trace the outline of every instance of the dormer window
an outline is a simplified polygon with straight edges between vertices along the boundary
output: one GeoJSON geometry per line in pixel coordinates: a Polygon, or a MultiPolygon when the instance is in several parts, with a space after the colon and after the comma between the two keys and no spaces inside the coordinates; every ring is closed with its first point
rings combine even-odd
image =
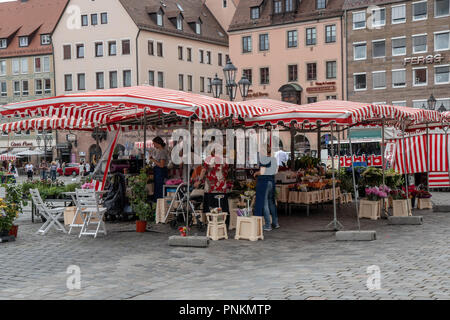
{"type": "Polygon", "coordinates": [[[293,0],[285,0],[285,11],[288,12],[292,12],[294,10],[293,5],[293,0]]]}
{"type": "Polygon", "coordinates": [[[51,44],[51,38],[50,34],[43,34],[39,37],[41,37],[41,45],[47,45],[51,44]]]}
{"type": "Polygon", "coordinates": [[[275,0],[274,3],[274,14],[278,14],[282,13],[282,1],[278,0],[275,0]]]}
{"type": "Polygon", "coordinates": [[[161,9],[157,12],[156,18],[157,22],[158,27],[159,26],[163,26],[163,13],[161,9]]]}
{"type": "Polygon", "coordinates": [[[19,46],[22,47],[27,47],[29,45],[28,40],[28,36],[21,36],[23,37],[19,37],[19,46]]]}
{"type": "Polygon", "coordinates": [[[322,9],[326,9],[326,0],[316,0],[316,7],[318,10],[322,9]]]}
{"type": "Polygon", "coordinates": [[[252,7],[251,10],[251,19],[259,19],[260,17],[260,8],[258,7],[252,7]]]}
{"type": "Polygon", "coordinates": [[[177,25],[177,29],[179,30],[183,30],[183,19],[181,15],[182,14],[178,15],[176,23],[177,25]]]}
{"type": "Polygon", "coordinates": [[[197,21],[196,24],[196,34],[201,34],[201,21],[197,21]]]}
{"type": "Polygon", "coordinates": [[[7,39],[3,38],[4,39],[0,39],[0,49],[6,49],[7,47],[7,39]]]}

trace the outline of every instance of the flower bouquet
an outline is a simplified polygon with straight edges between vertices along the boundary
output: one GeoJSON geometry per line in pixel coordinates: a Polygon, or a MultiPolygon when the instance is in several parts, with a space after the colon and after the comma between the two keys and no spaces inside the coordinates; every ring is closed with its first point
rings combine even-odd
{"type": "Polygon", "coordinates": [[[425,190],[417,190],[416,193],[416,197],[420,199],[428,199],[432,197],[431,193],[425,190]]]}
{"type": "Polygon", "coordinates": [[[403,190],[397,189],[398,190],[393,190],[390,192],[390,196],[391,196],[393,200],[403,200],[407,199],[406,194],[403,190]]]}
{"type": "Polygon", "coordinates": [[[251,215],[251,211],[250,211],[246,208],[240,208],[238,209],[237,210],[237,216],[244,217],[250,217],[251,215]]]}
{"type": "Polygon", "coordinates": [[[180,232],[180,236],[185,237],[186,237],[187,233],[187,229],[184,225],[184,227],[179,227],[178,230],[180,232]]]}
{"type": "Polygon", "coordinates": [[[370,187],[365,189],[366,195],[368,200],[371,201],[378,201],[384,198],[387,198],[390,190],[387,186],[381,186],[379,187],[370,187]]]}
{"type": "Polygon", "coordinates": [[[83,189],[94,189],[94,183],[92,182],[88,182],[84,183],[81,187],[83,189]]]}

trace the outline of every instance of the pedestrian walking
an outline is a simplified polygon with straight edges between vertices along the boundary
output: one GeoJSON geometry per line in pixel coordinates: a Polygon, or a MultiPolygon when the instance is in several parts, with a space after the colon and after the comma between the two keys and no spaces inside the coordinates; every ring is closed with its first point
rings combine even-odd
{"type": "Polygon", "coordinates": [[[52,161],[50,168],[50,176],[52,181],[54,182],[56,180],[57,166],[56,162],[54,161],[52,161]]]}

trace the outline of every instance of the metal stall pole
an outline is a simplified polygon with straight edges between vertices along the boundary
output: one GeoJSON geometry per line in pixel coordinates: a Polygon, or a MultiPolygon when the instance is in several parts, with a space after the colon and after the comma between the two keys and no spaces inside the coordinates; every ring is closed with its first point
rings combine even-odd
{"type": "MultiPolygon", "coordinates": [[[[334,231],[336,231],[340,229],[338,228],[343,228],[343,225],[337,220],[336,205],[336,200],[335,179],[335,175],[334,168],[335,170],[334,151],[334,146],[332,143],[331,149],[332,169],[332,180],[333,200],[333,221],[328,224],[327,227],[328,229],[332,224],[334,227],[334,231]]],[[[331,130],[331,138],[333,143],[333,123],[330,124],[331,130]]]]}
{"type": "MultiPolygon", "coordinates": [[[[189,117],[188,120],[188,130],[189,134],[188,138],[189,140],[188,156],[187,173],[187,193],[186,214],[186,235],[189,235],[189,219],[190,199],[190,177],[191,149],[191,145],[190,147],[191,141],[191,117],[189,117]]],[[[191,213],[194,214],[194,213],[195,212],[191,213]]]]}
{"type": "Polygon", "coordinates": [[[448,168],[449,182],[450,180],[450,160],[449,162],[450,158],[449,149],[448,132],[449,128],[448,123],[446,127],[445,126],[446,141],[447,157],[447,164],[448,168]]]}
{"type": "Polygon", "coordinates": [[[147,150],[146,146],[147,140],[147,125],[146,112],[146,108],[144,108],[144,144],[143,149],[144,153],[143,160],[143,168],[145,168],[146,164],[146,154],[147,150]]]}
{"type": "Polygon", "coordinates": [[[406,124],[403,120],[402,126],[403,136],[402,150],[403,156],[403,164],[405,179],[406,194],[407,204],[407,209],[408,215],[410,210],[409,201],[409,184],[407,171],[406,164],[406,134],[405,132],[406,128],[406,124]]]}
{"type": "Polygon", "coordinates": [[[290,127],[291,145],[291,170],[294,171],[295,171],[295,131],[294,124],[292,121],[290,127]]]}
{"type": "MultiPolygon", "coordinates": [[[[385,185],[385,119],[383,116],[382,121],[382,140],[381,147],[382,165],[382,184],[385,185]]],[[[386,216],[388,215],[387,213],[385,201],[386,201],[385,198],[382,198],[382,211],[386,216]]]]}
{"type": "Polygon", "coordinates": [[[337,145],[338,161],[338,178],[340,181],[341,177],[341,166],[340,157],[341,151],[340,138],[340,134],[339,125],[336,125],[337,137],[338,147],[337,145]]]}
{"type": "Polygon", "coordinates": [[[428,193],[430,189],[429,186],[429,132],[428,121],[426,124],[426,145],[425,143],[426,149],[426,159],[427,177],[427,189],[428,193]]]}
{"type": "Polygon", "coordinates": [[[354,188],[355,198],[355,204],[357,216],[358,231],[361,231],[360,224],[359,216],[358,199],[358,195],[356,182],[354,165],[353,158],[352,144],[351,137],[351,127],[349,127],[348,130],[348,136],[350,152],[351,160],[352,172],[352,176],[354,188]]]}

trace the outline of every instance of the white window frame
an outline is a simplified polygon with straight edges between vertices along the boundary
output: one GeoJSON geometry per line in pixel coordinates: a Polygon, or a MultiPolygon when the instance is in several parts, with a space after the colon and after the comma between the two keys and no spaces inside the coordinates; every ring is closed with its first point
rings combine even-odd
{"type": "Polygon", "coordinates": [[[363,41],[365,42],[355,42],[351,45],[353,45],[353,59],[354,61],[358,61],[367,60],[367,42],[363,41]],[[363,58],[355,58],[355,47],[359,45],[363,45],[364,44],[366,48],[365,53],[365,57],[363,58]]]}
{"type": "Polygon", "coordinates": [[[392,87],[393,88],[405,88],[406,86],[406,69],[404,68],[402,69],[392,69],[391,71],[392,87]],[[399,71],[403,71],[405,74],[405,85],[401,85],[397,86],[394,84],[392,73],[394,72],[398,72],[399,71]]]}
{"type": "Polygon", "coordinates": [[[16,96],[20,96],[21,94],[21,82],[18,80],[14,80],[12,84],[13,84],[13,95],[16,96]],[[19,84],[18,88],[18,92],[16,89],[16,86],[17,82],[19,84]]]}
{"type": "Polygon", "coordinates": [[[403,4],[399,5],[393,5],[391,8],[391,23],[394,24],[399,24],[406,23],[407,20],[406,15],[407,17],[406,12],[406,4],[403,4]],[[393,10],[394,8],[398,8],[399,7],[404,7],[405,12],[405,16],[404,20],[399,22],[395,22],[393,19],[393,10]]]}
{"type": "Polygon", "coordinates": [[[446,64],[442,65],[435,65],[434,68],[434,84],[437,85],[441,85],[450,84],[450,64],[446,64]],[[437,82],[436,79],[437,79],[436,76],[437,76],[436,69],[440,67],[449,67],[449,81],[445,82],[437,82]]]}
{"type": "Polygon", "coordinates": [[[381,58],[385,58],[386,56],[386,39],[375,39],[377,40],[372,40],[372,58],[377,59],[381,58]],[[374,51],[374,43],[377,42],[381,42],[384,41],[385,47],[385,52],[384,56],[378,56],[376,57],[373,55],[374,51]]]}
{"type": "Polygon", "coordinates": [[[366,11],[360,11],[356,12],[353,12],[352,19],[352,29],[355,30],[361,30],[366,28],[367,26],[367,15],[366,11]],[[365,21],[364,27],[361,27],[355,28],[354,18],[356,14],[361,14],[359,13],[364,13],[365,18],[364,19],[364,23],[365,21]]]}
{"type": "Polygon", "coordinates": [[[4,72],[1,72],[0,70],[0,76],[5,76],[7,73],[7,60],[0,60],[0,64],[4,63],[4,72]]]}
{"type": "Polygon", "coordinates": [[[2,38],[1,40],[0,38],[0,49],[6,49],[8,44],[8,42],[6,38],[2,38]]]}
{"type": "MultiPolygon", "coordinates": [[[[387,88],[387,83],[386,70],[382,70],[380,71],[373,71],[372,74],[372,89],[375,90],[383,90],[387,88]],[[374,87],[373,74],[377,74],[375,73],[384,73],[385,77],[385,85],[384,87],[376,88],[374,87]]],[[[366,81],[367,83],[367,79],[366,77],[366,81]]]]}
{"type": "Polygon", "coordinates": [[[19,47],[28,47],[29,45],[29,37],[27,36],[20,36],[19,39],[19,47]],[[22,40],[27,40],[23,42],[22,40]]]}
{"type": "Polygon", "coordinates": [[[424,53],[428,52],[428,34],[426,33],[422,33],[424,34],[416,34],[412,35],[412,52],[414,54],[424,53]],[[414,39],[413,39],[414,37],[418,37],[421,36],[426,36],[427,38],[426,47],[425,51],[415,51],[414,43],[414,39]]]}
{"type": "Polygon", "coordinates": [[[428,68],[426,67],[417,67],[412,69],[412,83],[414,87],[420,87],[427,86],[428,84],[429,77],[428,76],[428,68]],[[425,69],[426,71],[426,83],[422,84],[416,84],[415,81],[415,71],[418,70],[422,70],[425,69]]]}
{"type": "Polygon", "coordinates": [[[39,79],[35,79],[34,86],[35,91],[35,95],[42,95],[44,91],[44,84],[43,79],[37,78],[39,79]],[[38,88],[37,84],[39,80],[41,83],[41,88],[39,91],[38,88]]]}
{"type": "Polygon", "coordinates": [[[0,81],[0,97],[6,97],[7,95],[7,81],[0,81]],[[5,83],[5,87],[6,91],[2,91],[2,84],[5,83]]]}
{"type": "Polygon", "coordinates": [[[156,17],[156,22],[158,26],[162,26],[164,25],[163,18],[164,14],[162,13],[161,9],[157,12],[156,17]]]}
{"type": "Polygon", "coordinates": [[[450,50],[450,30],[446,30],[444,31],[440,31],[434,32],[434,51],[437,52],[450,50]],[[447,48],[441,49],[437,49],[436,46],[436,35],[441,34],[445,34],[443,33],[448,33],[449,35],[449,44],[447,48]]]}
{"type": "Polygon", "coordinates": [[[436,12],[436,0],[434,0],[434,17],[436,18],[449,17],[450,15],[450,7],[449,9],[449,13],[446,13],[448,14],[438,16],[436,12]]]}
{"type": "Polygon", "coordinates": [[[371,13],[372,22],[370,23],[372,23],[372,27],[382,27],[386,25],[387,11],[385,7],[378,7],[380,8],[373,9],[371,13]],[[385,14],[385,19],[383,24],[375,24],[373,20],[374,16],[374,12],[377,11],[382,11],[380,10],[384,10],[385,14]]]}
{"type": "Polygon", "coordinates": [[[407,106],[407,102],[406,100],[402,100],[400,101],[392,101],[392,105],[395,106],[407,106]]]}
{"type": "Polygon", "coordinates": [[[51,35],[49,34],[42,34],[40,35],[41,45],[50,45],[51,43],[51,35]]]}
{"type": "Polygon", "coordinates": [[[363,91],[367,91],[368,83],[367,78],[367,74],[366,72],[362,72],[360,73],[353,73],[353,79],[354,91],[358,92],[363,91]],[[356,85],[355,76],[359,76],[357,75],[365,75],[366,77],[366,87],[363,89],[356,89],[356,85]]]}
{"type": "Polygon", "coordinates": [[[30,88],[30,84],[28,79],[23,79],[25,80],[21,80],[21,86],[22,96],[29,96],[30,88]],[[26,91],[24,89],[24,83],[26,82],[28,87],[26,91]]]}
{"type": "Polygon", "coordinates": [[[17,75],[20,74],[21,64],[20,59],[13,59],[12,62],[12,71],[11,71],[13,75],[17,75]],[[18,65],[17,72],[15,72],[14,67],[15,62],[17,62],[17,67],[18,65]]]}
{"type": "MultiPolygon", "coordinates": [[[[418,99],[416,100],[412,100],[412,104],[411,107],[414,108],[415,108],[414,106],[415,102],[419,102],[420,103],[426,107],[427,105],[427,99],[418,99]]],[[[420,106],[419,108],[421,108],[420,106]]],[[[417,107],[416,109],[418,109],[417,107]]]]}
{"type": "Polygon", "coordinates": [[[42,58],[42,72],[50,72],[51,67],[50,63],[51,64],[50,58],[49,56],[45,56],[43,57],[42,58]],[[48,62],[48,70],[45,68],[46,64],[46,59],[48,62]]]}
{"type": "Polygon", "coordinates": [[[94,49],[95,53],[94,57],[97,58],[101,58],[105,57],[105,50],[104,41],[100,40],[96,40],[95,42],[94,40],[94,49]],[[102,55],[100,56],[97,55],[97,44],[101,44],[102,46],[102,55]]]}
{"type": "Polygon", "coordinates": [[[50,78],[44,78],[43,80],[43,84],[44,94],[51,94],[52,92],[52,83],[50,78]],[[47,80],[50,85],[51,86],[47,89],[46,85],[47,80]]]}
{"type": "Polygon", "coordinates": [[[429,12],[428,7],[428,0],[423,0],[419,1],[416,1],[412,3],[411,7],[412,13],[411,11],[412,17],[412,21],[422,21],[428,19],[428,10],[429,12]],[[425,18],[420,18],[418,19],[414,17],[414,5],[420,3],[422,3],[425,2],[427,3],[427,14],[425,18]]]}
{"type": "Polygon", "coordinates": [[[381,102],[372,102],[373,105],[387,105],[387,102],[385,101],[381,102]]]}
{"type": "Polygon", "coordinates": [[[21,58],[20,61],[20,68],[21,74],[28,74],[29,72],[29,67],[28,58],[21,58]],[[24,70],[25,68],[23,68],[23,62],[26,61],[26,65],[27,69],[26,67],[26,73],[24,70]]]}
{"type": "Polygon", "coordinates": [[[407,51],[406,40],[406,36],[401,36],[399,37],[395,37],[391,38],[391,44],[392,56],[405,56],[407,51]],[[400,39],[405,39],[405,52],[401,54],[394,54],[394,48],[392,44],[393,40],[397,40],[400,39]]]}

